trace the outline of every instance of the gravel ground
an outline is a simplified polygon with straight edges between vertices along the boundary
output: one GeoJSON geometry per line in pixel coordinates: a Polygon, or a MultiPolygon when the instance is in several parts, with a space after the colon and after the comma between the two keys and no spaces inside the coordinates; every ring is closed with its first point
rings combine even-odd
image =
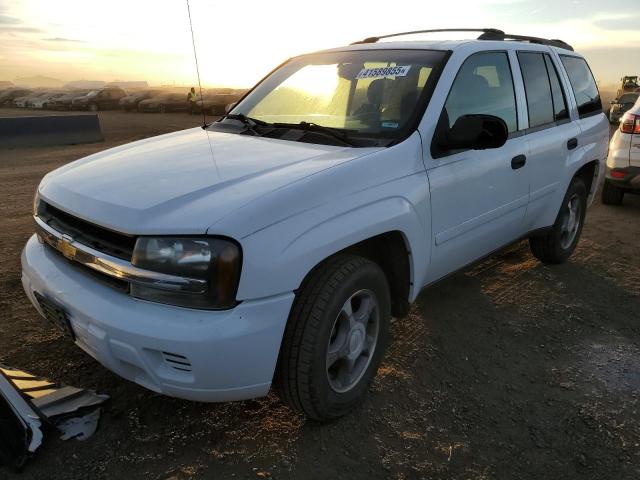
{"type": "MultiPolygon", "coordinates": [[[[0,467],[0,479],[150,478],[165,479],[205,478],[386,479],[637,479],[640,475],[640,246],[640,196],[627,196],[622,207],[606,207],[597,201],[589,211],[580,246],[568,264],[551,267],[542,265],[532,257],[525,241],[422,292],[408,317],[392,322],[393,341],[373,388],[363,406],[347,417],[325,426],[309,421],[288,409],[273,395],[259,400],[222,404],[199,404],[160,396],[113,375],[40,319],[25,297],[20,284],[19,252],[32,231],[30,212],[33,191],[44,173],[72,160],[127,141],[197,124],[199,119],[181,114],[151,115],[104,112],[100,114],[107,141],[99,144],[41,149],[0,150],[0,361],[66,384],[94,389],[113,397],[104,410],[99,431],[86,442],[58,440],[53,434],[19,476],[0,467]]],[[[0,116],[21,113],[0,109],[0,116]]]]}

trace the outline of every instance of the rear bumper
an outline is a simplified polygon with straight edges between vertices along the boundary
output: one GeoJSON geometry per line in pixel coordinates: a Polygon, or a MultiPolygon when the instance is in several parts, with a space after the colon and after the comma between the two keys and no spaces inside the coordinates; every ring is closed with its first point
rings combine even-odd
{"type": "Polygon", "coordinates": [[[34,235],[29,240],[22,253],[22,281],[26,294],[39,312],[35,291],[57,303],[66,312],[76,336],[76,344],[110,370],[153,391],[175,397],[199,401],[228,401],[259,397],[268,393],[275,368],[284,329],[294,295],[289,293],[261,300],[241,302],[235,309],[224,311],[208,311],[180,308],[138,300],[98,282],[53,250],[41,244],[34,235]]]}
{"type": "Polygon", "coordinates": [[[607,182],[621,188],[629,190],[640,190],[640,167],[630,166],[629,167],[615,168],[611,168],[607,167],[605,177],[607,182]]]}

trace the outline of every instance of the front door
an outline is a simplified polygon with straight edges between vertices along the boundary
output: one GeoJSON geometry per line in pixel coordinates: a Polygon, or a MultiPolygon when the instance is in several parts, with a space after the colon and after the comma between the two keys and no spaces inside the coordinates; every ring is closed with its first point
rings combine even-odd
{"type": "Polygon", "coordinates": [[[438,152],[425,161],[428,175],[431,197],[432,233],[432,257],[427,281],[432,282],[488,254],[522,235],[523,221],[528,202],[529,184],[527,169],[522,156],[527,153],[524,138],[518,135],[516,100],[509,59],[507,52],[482,52],[470,56],[460,68],[444,106],[443,118],[451,127],[460,116],[468,114],[487,114],[501,117],[508,126],[510,137],[506,144],[499,149],[438,152]]]}

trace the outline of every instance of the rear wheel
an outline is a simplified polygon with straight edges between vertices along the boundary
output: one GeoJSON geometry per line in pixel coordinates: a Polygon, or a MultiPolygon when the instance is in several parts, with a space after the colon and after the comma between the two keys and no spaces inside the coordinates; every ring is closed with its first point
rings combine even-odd
{"type": "Polygon", "coordinates": [[[605,180],[602,191],[601,199],[603,204],[610,205],[619,205],[622,203],[624,196],[624,191],[616,186],[605,180]]]}
{"type": "Polygon", "coordinates": [[[343,416],[360,403],[375,376],[388,342],[388,328],[390,313],[390,295],[386,277],[378,265],[364,258],[352,255],[337,255],[321,265],[305,280],[298,293],[290,314],[282,343],[274,384],[281,398],[292,407],[317,420],[324,421],[343,416]]]}
{"type": "Polygon", "coordinates": [[[586,187],[582,179],[574,178],[566,193],[555,222],[551,230],[543,236],[531,237],[529,241],[532,254],[544,263],[556,264],[565,262],[574,251],[579,240],[583,225],[586,211],[587,197],[586,187]]]}

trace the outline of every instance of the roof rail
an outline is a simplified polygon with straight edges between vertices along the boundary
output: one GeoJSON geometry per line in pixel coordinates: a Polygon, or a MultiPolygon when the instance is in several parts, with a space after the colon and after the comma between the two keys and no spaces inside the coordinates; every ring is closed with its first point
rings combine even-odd
{"type": "Polygon", "coordinates": [[[353,42],[352,45],[357,44],[375,43],[382,39],[393,37],[425,33],[455,32],[481,32],[484,34],[491,33],[504,35],[503,31],[491,28],[483,28],[479,29],[467,28],[456,28],[454,29],[440,29],[420,30],[403,32],[390,34],[379,36],[368,37],[360,41],[353,42]]]}
{"type": "Polygon", "coordinates": [[[574,51],[573,47],[564,41],[557,39],[548,39],[537,37],[509,34],[499,31],[486,31],[477,38],[480,40],[496,40],[500,41],[509,40],[523,41],[531,43],[552,46],[569,50],[574,51]]]}
{"type": "Polygon", "coordinates": [[[573,47],[564,41],[557,39],[546,39],[538,37],[508,34],[501,30],[493,28],[481,28],[477,29],[469,28],[453,28],[451,29],[435,29],[410,31],[370,37],[352,43],[352,45],[361,44],[375,43],[382,39],[401,36],[425,33],[458,32],[481,32],[477,40],[489,40],[500,41],[511,40],[522,41],[561,48],[573,51],[573,47]]]}

